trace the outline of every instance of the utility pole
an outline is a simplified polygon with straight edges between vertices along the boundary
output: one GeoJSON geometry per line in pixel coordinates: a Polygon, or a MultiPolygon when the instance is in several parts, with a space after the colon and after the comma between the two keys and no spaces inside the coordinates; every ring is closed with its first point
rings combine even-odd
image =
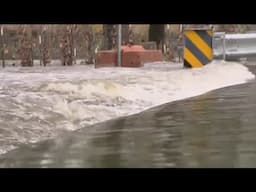
{"type": "Polygon", "coordinates": [[[118,28],[117,43],[117,63],[120,68],[121,66],[121,49],[122,35],[122,25],[120,24],[118,24],[118,28]]]}
{"type": "Polygon", "coordinates": [[[179,26],[179,32],[182,33],[183,29],[183,25],[181,23],[179,26]]]}
{"type": "Polygon", "coordinates": [[[40,63],[40,67],[42,64],[42,45],[41,47],[42,41],[42,37],[40,33],[39,35],[39,48],[40,52],[39,55],[40,53],[39,59],[40,63]]]}

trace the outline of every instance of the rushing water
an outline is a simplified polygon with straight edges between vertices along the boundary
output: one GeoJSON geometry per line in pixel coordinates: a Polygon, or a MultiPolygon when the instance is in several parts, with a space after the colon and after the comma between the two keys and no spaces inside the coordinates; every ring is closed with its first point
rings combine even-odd
{"type": "MultiPolygon", "coordinates": [[[[140,69],[107,69],[95,70],[83,67],[71,68],[71,72],[61,68],[10,69],[1,73],[2,82],[1,109],[1,149],[5,152],[20,145],[20,148],[1,156],[0,167],[215,167],[222,166],[227,167],[254,166],[253,159],[255,114],[255,82],[230,87],[207,93],[208,91],[227,86],[244,83],[254,77],[244,66],[234,63],[221,63],[212,64],[201,69],[191,70],[184,70],[178,65],[161,64],[156,67],[150,66],[140,69]],[[109,121],[91,126],[88,125],[110,119],[135,113],[160,104],[202,94],[205,94],[195,98],[179,101],[151,109],[145,112],[128,117],[109,121]],[[56,139],[34,143],[49,138],[56,139]],[[66,131],[79,129],[79,130],[66,133],[66,131]]],[[[252,71],[255,66],[251,66],[252,71]]]]}

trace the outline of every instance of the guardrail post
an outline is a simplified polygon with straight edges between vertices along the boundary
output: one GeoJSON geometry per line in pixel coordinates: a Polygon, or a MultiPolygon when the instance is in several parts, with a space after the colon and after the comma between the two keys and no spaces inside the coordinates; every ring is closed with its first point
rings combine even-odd
{"type": "Polygon", "coordinates": [[[122,36],[122,26],[120,23],[118,26],[117,44],[117,64],[120,68],[121,66],[121,44],[122,38],[121,40],[122,36]]]}
{"type": "Polygon", "coordinates": [[[224,32],[223,37],[223,59],[225,62],[226,58],[226,36],[224,32]]]}

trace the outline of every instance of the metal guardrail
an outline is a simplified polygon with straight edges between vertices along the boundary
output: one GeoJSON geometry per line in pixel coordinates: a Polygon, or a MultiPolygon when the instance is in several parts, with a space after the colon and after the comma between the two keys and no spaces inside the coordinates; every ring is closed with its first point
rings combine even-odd
{"type": "Polygon", "coordinates": [[[223,32],[217,32],[219,33],[214,33],[213,38],[213,50],[214,58],[217,59],[231,60],[235,60],[243,58],[255,57],[256,59],[256,33],[236,34],[227,34],[223,32]]]}

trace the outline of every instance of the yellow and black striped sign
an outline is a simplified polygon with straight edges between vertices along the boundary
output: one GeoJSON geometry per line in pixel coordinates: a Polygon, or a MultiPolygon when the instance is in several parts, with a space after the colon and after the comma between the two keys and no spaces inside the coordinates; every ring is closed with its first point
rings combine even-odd
{"type": "Polygon", "coordinates": [[[212,61],[213,56],[212,43],[212,30],[200,30],[196,29],[198,30],[185,30],[184,33],[185,40],[184,55],[184,66],[189,68],[194,67],[201,67],[208,63],[212,61]]]}

